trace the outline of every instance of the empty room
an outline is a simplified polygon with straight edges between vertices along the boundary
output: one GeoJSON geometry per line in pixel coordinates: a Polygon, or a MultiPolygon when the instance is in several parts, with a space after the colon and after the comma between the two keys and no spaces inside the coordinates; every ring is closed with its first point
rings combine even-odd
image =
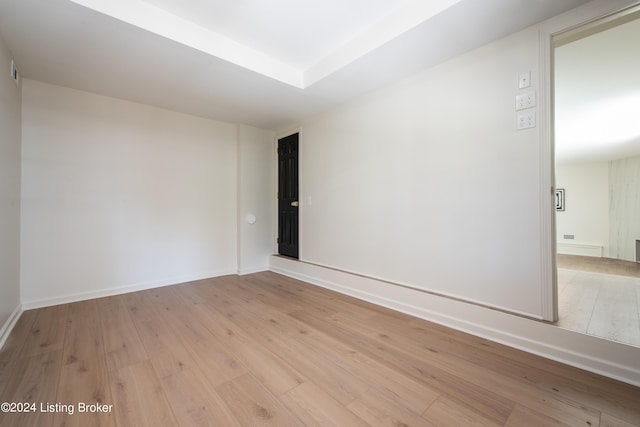
{"type": "Polygon", "coordinates": [[[637,173],[630,166],[640,153],[625,149],[577,167],[563,157],[566,140],[585,150],[598,137],[612,151],[640,144],[637,61],[640,33],[627,31],[640,19],[640,2],[628,0],[373,0],[369,1],[77,0],[0,0],[0,426],[640,426],[640,346],[628,335],[639,329],[640,289],[634,243],[639,241],[637,173]],[[624,263],[627,273],[592,270],[613,263],[624,263]],[[620,112],[612,113],[617,98],[629,100],[620,112]],[[611,281],[625,288],[604,297],[611,281]],[[600,222],[592,226],[585,215],[594,214],[600,222]],[[589,130],[599,123],[604,137],[589,130]],[[593,117],[578,112],[601,111],[593,117]]]}

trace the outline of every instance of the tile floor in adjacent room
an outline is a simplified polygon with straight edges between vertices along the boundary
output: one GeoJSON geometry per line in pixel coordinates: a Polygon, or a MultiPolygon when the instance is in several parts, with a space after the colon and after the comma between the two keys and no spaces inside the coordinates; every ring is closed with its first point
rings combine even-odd
{"type": "Polygon", "coordinates": [[[621,262],[615,260],[561,255],[558,259],[558,298],[559,320],[556,324],[560,327],[640,347],[640,276],[638,272],[640,266],[635,263],[621,262]]]}

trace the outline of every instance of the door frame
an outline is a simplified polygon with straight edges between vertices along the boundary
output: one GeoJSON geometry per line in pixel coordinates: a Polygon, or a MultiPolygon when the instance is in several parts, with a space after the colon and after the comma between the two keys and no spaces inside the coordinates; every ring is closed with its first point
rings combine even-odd
{"type": "Polygon", "coordinates": [[[539,127],[540,179],[540,190],[541,236],[540,240],[541,256],[541,314],[544,321],[554,322],[558,320],[557,250],[555,199],[554,104],[553,95],[553,69],[554,39],[575,29],[617,16],[639,6],[638,1],[622,0],[610,0],[606,2],[592,2],[544,22],[539,31],[539,54],[538,58],[539,74],[539,127]]]}

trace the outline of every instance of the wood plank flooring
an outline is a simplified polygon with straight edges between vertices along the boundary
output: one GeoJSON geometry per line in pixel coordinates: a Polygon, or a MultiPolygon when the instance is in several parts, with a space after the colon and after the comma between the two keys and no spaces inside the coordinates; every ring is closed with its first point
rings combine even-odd
{"type": "Polygon", "coordinates": [[[146,291],[24,312],[0,354],[0,402],[35,403],[38,409],[30,413],[0,413],[0,426],[394,426],[640,426],[640,389],[380,307],[269,272],[245,276],[229,276],[146,291]],[[99,406],[107,412],[80,412],[80,402],[99,406]],[[40,405],[54,410],[42,412],[40,405]]]}

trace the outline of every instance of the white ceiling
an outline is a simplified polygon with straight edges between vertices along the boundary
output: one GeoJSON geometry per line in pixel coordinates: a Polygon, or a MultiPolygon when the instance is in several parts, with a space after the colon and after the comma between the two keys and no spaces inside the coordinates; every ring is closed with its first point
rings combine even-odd
{"type": "Polygon", "coordinates": [[[563,163],[606,161],[640,155],[640,18],[578,40],[555,49],[555,115],[556,136],[555,140],[556,162],[563,163]]]}
{"type": "Polygon", "coordinates": [[[0,33],[12,52],[23,77],[224,121],[244,123],[265,128],[278,129],[450,58],[582,4],[588,0],[290,0],[0,0],[0,33]]]}
{"type": "Polygon", "coordinates": [[[328,55],[398,10],[400,7],[409,5],[409,0],[272,0],[268,1],[258,0],[213,1],[201,0],[143,0],[147,3],[167,11],[186,20],[229,38],[263,53],[298,69],[308,69],[328,55]]]}

